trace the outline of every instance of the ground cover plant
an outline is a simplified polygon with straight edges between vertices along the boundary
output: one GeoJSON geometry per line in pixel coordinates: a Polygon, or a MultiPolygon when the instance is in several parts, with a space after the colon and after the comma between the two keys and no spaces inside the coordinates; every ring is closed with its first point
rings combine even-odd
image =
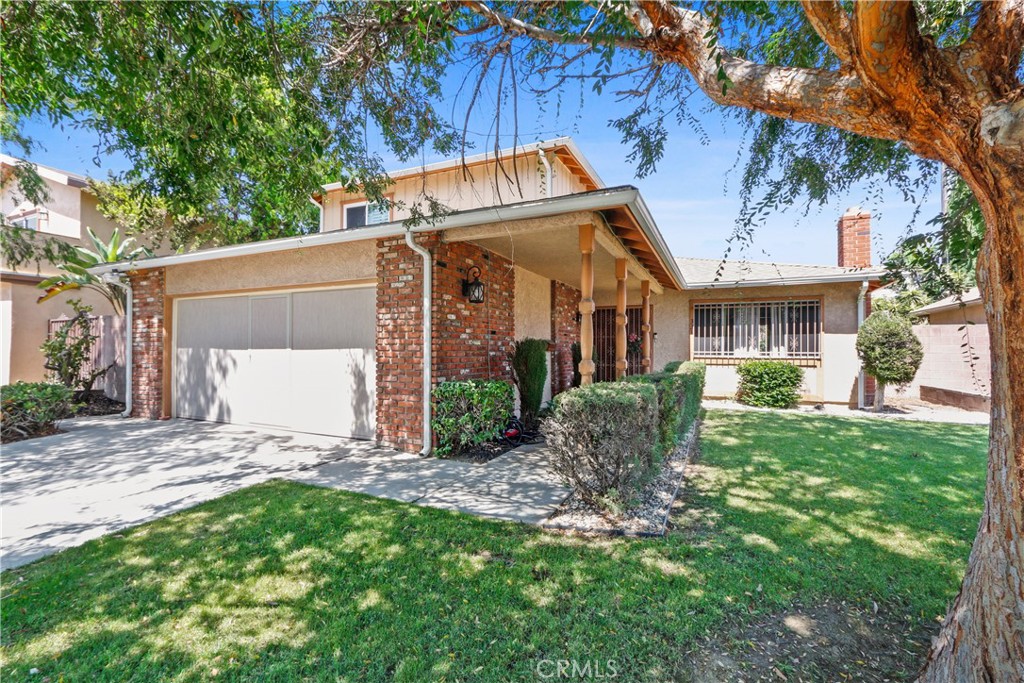
{"type": "MultiPolygon", "coordinates": [[[[770,664],[791,680],[911,679],[961,578],[982,507],[987,429],[982,427],[775,413],[710,411],[703,422],[700,457],[675,511],[671,532],[661,540],[588,539],[298,484],[271,481],[123,533],[112,535],[2,575],[4,680],[87,680],[102,677],[140,681],[209,680],[534,680],[545,661],[614,662],[620,681],[691,679],[707,673],[700,653],[726,651],[737,665],[747,666],[753,647],[767,648],[762,623],[791,624],[790,638],[799,638],[800,617],[839,604],[877,621],[901,627],[883,634],[899,654],[879,662],[864,657],[879,636],[832,645],[806,640],[829,660],[777,658],[770,664]]],[[[755,679],[744,672],[712,673],[711,680],[755,679]]]]}

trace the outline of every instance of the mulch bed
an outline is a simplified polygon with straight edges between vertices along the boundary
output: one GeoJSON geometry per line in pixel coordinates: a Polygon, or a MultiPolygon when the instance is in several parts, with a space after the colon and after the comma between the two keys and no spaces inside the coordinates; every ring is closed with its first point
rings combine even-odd
{"type": "Polygon", "coordinates": [[[446,459],[479,464],[486,463],[516,448],[504,442],[496,441],[483,443],[470,450],[446,459]]]}
{"type": "Polygon", "coordinates": [[[80,408],[74,412],[74,417],[95,416],[101,416],[121,413],[125,408],[125,404],[111,399],[105,396],[102,391],[92,391],[87,397],[80,408]]]}
{"type": "Polygon", "coordinates": [[[620,515],[614,515],[594,507],[583,500],[574,492],[542,525],[546,529],[586,533],[650,537],[659,537],[665,534],[670,512],[677,495],[687,467],[697,447],[700,423],[698,418],[675,451],[664,460],[661,471],[645,488],[639,496],[639,503],[620,515]]]}

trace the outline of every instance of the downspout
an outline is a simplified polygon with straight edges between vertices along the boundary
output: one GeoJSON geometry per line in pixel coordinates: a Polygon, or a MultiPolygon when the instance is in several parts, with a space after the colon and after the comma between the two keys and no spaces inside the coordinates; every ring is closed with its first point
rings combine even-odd
{"type": "Polygon", "coordinates": [[[553,173],[551,164],[547,157],[547,153],[543,150],[539,150],[539,156],[542,164],[545,170],[546,194],[546,198],[551,198],[553,190],[553,173]]]}
{"type": "Polygon", "coordinates": [[[324,208],[322,203],[318,201],[312,196],[310,196],[309,199],[311,203],[315,205],[318,209],[319,213],[319,219],[318,224],[320,233],[323,233],[324,229],[324,208]]]}
{"type": "Polygon", "coordinates": [[[432,260],[430,252],[414,241],[411,229],[407,228],[405,234],[405,243],[423,259],[423,299],[422,303],[423,323],[423,345],[422,354],[423,360],[422,385],[423,447],[419,454],[426,456],[430,455],[432,451],[432,430],[430,425],[432,414],[431,406],[432,358],[432,260]]]}
{"type": "Polygon", "coordinates": [[[133,291],[131,285],[121,280],[118,271],[114,271],[104,274],[103,280],[111,285],[119,287],[125,291],[125,404],[125,410],[119,415],[124,418],[131,417],[133,405],[132,399],[133,363],[133,291]]]}
{"type": "MultiPolygon", "coordinates": [[[[867,280],[863,280],[858,294],[857,307],[857,326],[858,332],[865,319],[865,302],[869,284],[867,280]]],[[[862,364],[858,378],[858,393],[857,406],[859,410],[865,409],[865,375],[862,364]]]]}

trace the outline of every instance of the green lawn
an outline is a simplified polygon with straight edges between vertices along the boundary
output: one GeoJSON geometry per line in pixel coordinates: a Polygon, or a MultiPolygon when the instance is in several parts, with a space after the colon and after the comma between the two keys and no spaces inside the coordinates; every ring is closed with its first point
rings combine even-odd
{"type": "Polygon", "coordinates": [[[706,415],[700,462],[667,538],[661,540],[583,539],[334,491],[278,482],[257,486],[119,535],[109,536],[3,575],[2,632],[4,680],[324,680],[499,680],[536,678],[536,663],[546,659],[615,660],[619,680],[661,680],[685,673],[686,654],[704,637],[792,604],[830,598],[871,606],[922,622],[933,622],[956,592],[981,509],[984,480],[986,428],[719,410],[706,415]]]}

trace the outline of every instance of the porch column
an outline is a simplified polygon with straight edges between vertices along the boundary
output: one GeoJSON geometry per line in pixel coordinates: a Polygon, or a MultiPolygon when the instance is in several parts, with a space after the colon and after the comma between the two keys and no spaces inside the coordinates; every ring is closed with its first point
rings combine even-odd
{"type": "Polygon", "coordinates": [[[646,374],[651,372],[652,358],[652,332],[650,298],[650,280],[643,280],[641,284],[642,308],[642,372],[646,374]]]}
{"type": "Polygon", "coordinates": [[[616,357],[616,380],[626,377],[628,367],[627,356],[627,291],[626,287],[627,269],[627,262],[625,258],[617,258],[615,264],[615,272],[617,284],[616,315],[615,319],[616,333],[615,339],[616,343],[615,349],[616,357]]]}
{"type": "Polygon", "coordinates": [[[593,316],[595,309],[595,303],[593,298],[594,288],[593,254],[595,247],[595,226],[591,224],[579,225],[579,236],[581,256],[581,297],[579,305],[580,316],[580,340],[581,360],[579,366],[582,386],[592,384],[595,365],[593,358],[594,325],[593,316]]]}

